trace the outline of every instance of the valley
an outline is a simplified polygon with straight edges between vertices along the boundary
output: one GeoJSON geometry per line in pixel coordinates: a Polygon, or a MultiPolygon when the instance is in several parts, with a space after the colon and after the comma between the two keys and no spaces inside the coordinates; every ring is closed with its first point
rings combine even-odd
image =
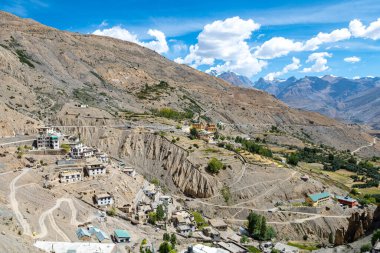
{"type": "Polygon", "coordinates": [[[199,242],[228,250],[227,243],[245,252],[252,248],[262,249],[266,243],[293,245],[307,244],[315,249],[352,243],[379,228],[377,205],[380,201],[379,174],[380,143],[361,125],[343,123],[314,112],[293,109],[266,92],[231,85],[221,79],[173,62],[151,50],[129,42],[99,36],[66,32],[45,26],[29,19],[23,19],[0,11],[0,92],[0,212],[2,216],[0,223],[0,252],[45,252],[54,247],[100,247],[105,252],[151,252],[160,248],[168,236],[177,238],[170,244],[182,253],[199,242]],[[250,216],[260,221],[260,232],[249,231],[248,220],[250,216]]]}

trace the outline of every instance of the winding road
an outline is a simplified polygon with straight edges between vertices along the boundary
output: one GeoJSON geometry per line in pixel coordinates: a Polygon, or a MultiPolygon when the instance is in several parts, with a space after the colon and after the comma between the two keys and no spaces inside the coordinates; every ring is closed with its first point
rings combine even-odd
{"type": "Polygon", "coordinates": [[[16,191],[17,189],[16,184],[19,179],[30,171],[30,169],[24,169],[23,172],[13,179],[10,184],[10,195],[9,193],[10,204],[12,209],[15,214],[17,220],[21,226],[23,230],[23,234],[31,236],[32,234],[30,226],[28,222],[27,222],[19,209],[19,206],[16,197],[16,191]]]}
{"type": "Polygon", "coordinates": [[[373,142],[372,142],[367,145],[362,146],[351,152],[352,156],[353,155],[358,152],[362,149],[367,147],[371,147],[375,145],[377,140],[377,139],[375,136],[373,139],[373,142]]]}
{"type": "Polygon", "coordinates": [[[63,202],[67,202],[69,206],[71,211],[71,215],[70,224],[76,227],[79,223],[76,218],[77,216],[77,210],[74,205],[73,200],[69,198],[60,198],[53,207],[47,210],[40,215],[38,222],[41,230],[40,234],[37,235],[36,238],[43,238],[47,236],[48,232],[48,230],[45,222],[48,217],[48,219],[52,227],[57,233],[59,235],[66,241],[70,242],[71,241],[67,235],[59,228],[55,221],[53,214],[54,210],[60,207],[60,206],[63,202]]]}

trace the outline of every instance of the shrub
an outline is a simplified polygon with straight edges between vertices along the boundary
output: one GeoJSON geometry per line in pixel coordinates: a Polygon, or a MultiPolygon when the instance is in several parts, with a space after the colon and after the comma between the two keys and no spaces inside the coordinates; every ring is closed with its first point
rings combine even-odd
{"type": "Polygon", "coordinates": [[[199,229],[203,228],[206,224],[207,225],[205,220],[201,214],[199,212],[195,211],[193,212],[192,213],[193,217],[194,215],[194,219],[197,225],[197,228],[199,229]]]}
{"type": "Polygon", "coordinates": [[[223,167],[223,163],[216,158],[211,158],[211,160],[210,160],[206,169],[209,173],[215,174],[219,172],[223,167]]]}
{"type": "Polygon", "coordinates": [[[287,163],[295,166],[298,165],[299,159],[298,155],[294,153],[290,154],[287,158],[287,163]]]}

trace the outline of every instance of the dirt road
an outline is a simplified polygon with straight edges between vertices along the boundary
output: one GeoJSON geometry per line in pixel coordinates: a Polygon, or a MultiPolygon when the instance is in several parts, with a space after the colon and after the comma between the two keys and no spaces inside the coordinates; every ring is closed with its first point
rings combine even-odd
{"type": "Polygon", "coordinates": [[[16,193],[17,189],[16,184],[19,179],[30,171],[30,169],[24,169],[22,173],[13,179],[10,184],[10,195],[9,193],[10,204],[12,209],[15,214],[17,220],[21,226],[23,230],[23,234],[27,235],[32,236],[32,234],[31,229],[29,224],[24,217],[19,209],[19,206],[16,197],[16,193]]]}

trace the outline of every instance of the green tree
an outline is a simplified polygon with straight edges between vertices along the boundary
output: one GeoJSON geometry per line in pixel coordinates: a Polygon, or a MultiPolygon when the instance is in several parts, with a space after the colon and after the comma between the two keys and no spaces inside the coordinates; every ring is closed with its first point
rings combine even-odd
{"type": "Polygon", "coordinates": [[[372,245],[376,245],[375,244],[380,238],[380,231],[379,229],[375,231],[372,236],[371,241],[372,245]]]}
{"type": "Polygon", "coordinates": [[[158,250],[161,253],[168,253],[173,249],[170,243],[165,241],[166,242],[161,243],[158,250]]]}
{"type": "Polygon", "coordinates": [[[362,245],[360,249],[360,252],[364,253],[365,252],[369,252],[371,249],[371,245],[369,244],[364,244],[366,245],[362,245]]]}
{"type": "Polygon", "coordinates": [[[287,163],[295,166],[298,164],[299,160],[299,158],[297,154],[294,153],[290,154],[287,158],[287,163]]]}
{"type": "Polygon", "coordinates": [[[261,220],[260,232],[259,237],[264,240],[265,240],[266,236],[267,229],[266,222],[266,218],[264,217],[262,217],[261,220]]]}
{"type": "Polygon", "coordinates": [[[163,236],[163,240],[168,242],[169,240],[170,242],[170,237],[169,233],[164,233],[163,236]]]}
{"type": "Polygon", "coordinates": [[[216,158],[211,158],[209,162],[208,161],[207,171],[210,173],[215,174],[219,172],[223,167],[223,163],[216,158]]]}
{"type": "Polygon", "coordinates": [[[276,232],[273,227],[269,226],[266,231],[265,240],[270,240],[276,237],[276,232]]]}
{"type": "Polygon", "coordinates": [[[248,228],[247,228],[249,233],[252,235],[255,233],[257,225],[258,225],[260,218],[260,216],[253,212],[251,212],[248,216],[247,218],[248,222],[248,228]]]}
{"type": "Polygon", "coordinates": [[[175,234],[173,232],[170,237],[170,241],[172,245],[173,250],[174,249],[176,245],[177,242],[177,238],[175,234]]]}
{"type": "Polygon", "coordinates": [[[165,211],[163,207],[164,206],[160,204],[160,205],[157,206],[156,213],[157,220],[160,221],[164,220],[165,216],[165,211]]]}
{"type": "Polygon", "coordinates": [[[199,136],[198,130],[195,128],[191,128],[190,131],[190,137],[194,138],[198,138],[199,136]]]}
{"type": "Polygon", "coordinates": [[[149,212],[148,217],[148,222],[153,225],[155,225],[157,221],[157,216],[156,212],[149,212]]]}

